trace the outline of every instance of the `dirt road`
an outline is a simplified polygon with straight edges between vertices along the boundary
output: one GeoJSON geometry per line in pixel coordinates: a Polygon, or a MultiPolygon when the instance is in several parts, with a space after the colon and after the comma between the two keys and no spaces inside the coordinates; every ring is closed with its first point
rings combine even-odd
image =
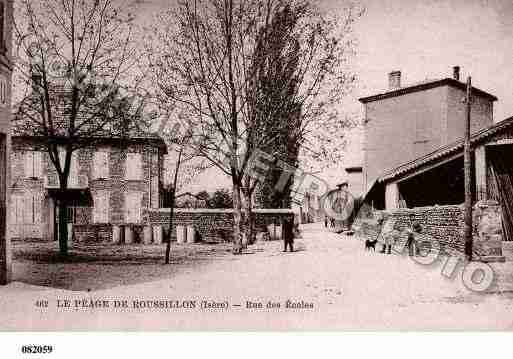
{"type": "Polygon", "coordinates": [[[297,253],[281,253],[281,243],[263,243],[251,248],[248,254],[240,256],[226,256],[201,267],[181,272],[168,279],[92,292],[75,292],[34,287],[18,283],[0,289],[0,329],[105,330],[167,330],[171,329],[200,330],[219,329],[274,330],[331,330],[336,329],[377,330],[456,329],[513,330],[513,299],[509,293],[480,295],[468,291],[461,282],[459,274],[450,280],[441,275],[441,268],[436,266],[428,267],[417,264],[406,257],[365,252],[361,241],[354,237],[345,237],[324,231],[319,224],[304,227],[303,238],[296,242],[297,253]],[[36,301],[48,301],[48,308],[37,308],[36,301]]]}

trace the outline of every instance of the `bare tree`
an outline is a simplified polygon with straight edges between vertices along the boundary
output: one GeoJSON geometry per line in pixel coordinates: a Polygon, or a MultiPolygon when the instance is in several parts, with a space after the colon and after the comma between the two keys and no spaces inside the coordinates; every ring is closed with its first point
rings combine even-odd
{"type": "MultiPolygon", "coordinates": [[[[195,134],[190,144],[196,148],[198,153],[231,178],[234,210],[234,254],[242,251],[242,229],[250,218],[252,194],[255,184],[247,175],[253,154],[258,150],[268,150],[279,135],[291,129],[290,115],[284,117],[294,103],[296,120],[301,116],[299,131],[302,135],[299,145],[305,144],[308,136],[316,133],[315,129],[335,118],[327,109],[336,103],[348,83],[354,78],[340,71],[346,55],[345,49],[349,44],[344,42],[347,29],[337,27],[336,19],[328,22],[310,1],[281,0],[179,0],[176,7],[158,15],[158,26],[150,29],[147,44],[149,66],[162,99],[190,115],[188,126],[193,127],[195,134]],[[271,31],[276,22],[275,18],[286,8],[292,9],[297,19],[280,30],[292,31],[293,37],[271,31]],[[271,83],[284,74],[263,76],[270,69],[279,70],[276,61],[296,63],[283,84],[271,83]],[[264,87],[275,84],[278,92],[292,89],[293,100],[288,100],[284,94],[270,98],[264,87]],[[264,136],[264,128],[277,136],[264,136]],[[248,214],[243,222],[242,205],[248,214]],[[276,43],[270,46],[272,36],[276,43]]],[[[353,20],[346,20],[342,23],[350,26],[353,20]]],[[[353,19],[355,14],[349,13],[346,18],[353,19]]]]}
{"type": "MultiPolygon", "coordinates": [[[[67,191],[72,153],[81,147],[94,146],[95,140],[100,138],[126,136],[145,127],[141,112],[144,102],[140,97],[135,97],[122,86],[134,64],[135,52],[133,37],[134,5],[124,1],[106,0],[42,0],[38,1],[20,0],[17,9],[18,16],[15,31],[15,42],[18,50],[16,75],[24,86],[14,126],[19,133],[40,138],[44,143],[49,157],[58,175],[60,191],[67,191]]],[[[66,201],[62,200],[58,203],[59,209],[59,236],[60,254],[66,256],[68,251],[67,238],[66,201]]]]}
{"type": "MultiPolygon", "coordinates": [[[[180,191],[192,181],[191,180],[209,167],[208,163],[205,163],[204,159],[200,158],[194,148],[190,146],[194,133],[192,127],[186,127],[187,123],[185,120],[186,115],[182,114],[178,114],[173,121],[169,121],[171,114],[168,107],[161,108],[161,123],[164,122],[166,126],[160,127],[160,134],[166,143],[168,150],[174,157],[167,159],[173,161],[175,166],[164,176],[171,180],[165,188],[166,205],[170,208],[169,227],[166,240],[167,241],[165,257],[165,264],[170,264],[171,246],[171,240],[173,225],[174,210],[176,206],[176,200],[180,191]],[[162,116],[166,120],[162,121],[162,116]]],[[[167,164],[166,168],[172,168],[167,164]]]]}

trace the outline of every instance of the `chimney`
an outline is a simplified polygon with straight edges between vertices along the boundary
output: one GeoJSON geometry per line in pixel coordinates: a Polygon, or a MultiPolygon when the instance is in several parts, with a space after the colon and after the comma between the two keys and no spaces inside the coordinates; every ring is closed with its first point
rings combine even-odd
{"type": "Polygon", "coordinates": [[[389,73],[389,89],[399,89],[401,86],[401,71],[393,71],[389,73]]]}
{"type": "Polygon", "coordinates": [[[454,66],[453,69],[453,79],[457,80],[458,82],[460,79],[460,66],[454,66]]]}

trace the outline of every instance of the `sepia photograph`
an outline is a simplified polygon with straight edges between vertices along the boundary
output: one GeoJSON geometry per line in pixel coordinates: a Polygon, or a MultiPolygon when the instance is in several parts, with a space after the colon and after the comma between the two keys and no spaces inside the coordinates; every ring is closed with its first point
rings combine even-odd
{"type": "MultiPolygon", "coordinates": [[[[513,2],[505,0],[0,0],[0,332],[303,332],[307,331],[368,332],[512,331],[513,318],[513,2]]],[[[57,347],[49,339],[17,346],[16,353],[51,358],[57,347]]]]}

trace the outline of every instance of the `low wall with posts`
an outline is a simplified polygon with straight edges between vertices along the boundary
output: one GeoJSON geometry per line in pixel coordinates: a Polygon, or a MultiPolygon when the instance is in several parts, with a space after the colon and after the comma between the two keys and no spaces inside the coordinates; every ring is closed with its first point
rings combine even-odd
{"type": "MultiPolygon", "coordinates": [[[[422,232],[416,237],[420,241],[436,241],[437,245],[433,248],[438,248],[446,254],[455,255],[463,255],[465,250],[464,229],[464,205],[450,205],[444,206],[423,207],[410,209],[399,209],[392,211],[379,211],[370,216],[357,218],[353,226],[357,234],[376,239],[382,227],[378,224],[378,218],[384,218],[383,227],[391,227],[393,221],[393,228],[399,232],[399,245],[403,245],[407,239],[407,230],[411,228],[412,223],[417,222],[422,226],[422,232]]],[[[496,201],[480,201],[473,207],[473,247],[474,259],[490,261],[503,260],[502,253],[502,241],[503,237],[501,224],[502,218],[500,206],[496,201]]]]}
{"type": "MultiPolygon", "coordinates": [[[[160,208],[158,209],[147,209],[143,210],[142,222],[137,224],[83,224],[73,225],[69,240],[77,242],[96,242],[157,244],[162,243],[169,230],[170,208],[160,208]]],[[[233,240],[233,210],[229,209],[175,209],[173,217],[173,229],[171,233],[171,241],[177,241],[177,229],[181,233],[188,228],[189,232],[194,229],[195,241],[216,242],[224,242],[233,240]]],[[[294,211],[286,209],[254,209],[256,233],[267,231],[270,224],[276,230],[275,237],[281,236],[281,229],[280,225],[285,218],[294,218],[294,211]]],[[[187,233],[188,240],[190,241],[192,236],[187,233]]]]}
{"type": "MultiPolygon", "coordinates": [[[[175,228],[178,226],[193,226],[200,240],[208,242],[218,242],[231,241],[233,238],[233,209],[174,209],[173,224],[175,228]]],[[[253,211],[255,218],[256,232],[265,232],[268,225],[280,225],[285,218],[294,218],[294,211],[287,209],[255,209],[253,211]]],[[[160,208],[158,209],[147,209],[143,211],[143,221],[153,227],[161,226],[166,232],[169,228],[170,208],[160,208]]],[[[171,239],[176,241],[176,230],[172,230],[171,239]]]]}

